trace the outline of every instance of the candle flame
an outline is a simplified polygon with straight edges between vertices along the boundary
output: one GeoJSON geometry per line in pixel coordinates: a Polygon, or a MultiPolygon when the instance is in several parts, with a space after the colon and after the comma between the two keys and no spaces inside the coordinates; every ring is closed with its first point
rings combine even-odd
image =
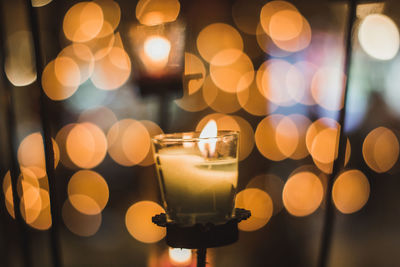
{"type": "Polygon", "coordinates": [[[171,47],[170,41],[161,36],[151,36],[145,41],[144,46],[144,50],[146,55],[153,61],[162,63],[163,62],[167,63],[166,62],[168,59],[171,47]]]}
{"type": "Polygon", "coordinates": [[[210,120],[206,125],[201,132],[199,137],[207,140],[200,140],[198,144],[200,150],[204,157],[211,157],[214,155],[216,147],[216,139],[218,131],[217,129],[217,125],[215,120],[210,120]]]}

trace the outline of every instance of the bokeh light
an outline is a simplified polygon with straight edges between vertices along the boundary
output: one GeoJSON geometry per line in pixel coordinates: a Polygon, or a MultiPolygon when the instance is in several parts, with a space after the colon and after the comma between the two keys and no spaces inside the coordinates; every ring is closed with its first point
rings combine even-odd
{"type": "Polygon", "coordinates": [[[69,157],[74,164],[79,167],[88,169],[93,168],[100,164],[103,160],[106,154],[107,150],[107,140],[103,132],[97,125],[87,122],[82,123],[74,124],[74,127],[70,130],[66,139],[66,150],[69,157]]]}
{"type": "Polygon", "coordinates": [[[32,1],[32,6],[35,7],[41,7],[46,5],[50,3],[51,2],[53,1],[51,0],[32,0],[31,3],[32,1]]]}
{"type": "MultiPolygon", "coordinates": [[[[42,136],[39,132],[35,132],[25,137],[20,144],[18,148],[18,161],[21,166],[29,169],[34,172],[37,178],[42,178],[46,176],[46,170],[44,149],[42,136]]],[[[60,152],[57,144],[54,139],[52,139],[54,155],[54,167],[57,167],[60,157],[60,152]]]]}
{"type": "Polygon", "coordinates": [[[298,172],[289,178],[285,184],[283,191],[283,202],[286,209],[292,215],[300,217],[309,215],[313,213],[320,205],[322,201],[324,193],[323,186],[319,178],[314,173],[308,172],[298,172]]]}
{"type": "Polygon", "coordinates": [[[95,3],[100,6],[101,10],[102,8],[103,16],[104,20],[102,28],[96,37],[96,38],[108,36],[108,35],[112,34],[115,29],[116,29],[120,22],[121,16],[121,11],[120,7],[118,3],[112,0],[94,0],[95,3]]]}
{"type": "Polygon", "coordinates": [[[389,129],[385,127],[378,127],[371,131],[366,137],[363,143],[362,151],[364,159],[368,166],[373,170],[378,173],[382,173],[387,171],[391,169],[397,161],[399,156],[399,143],[398,139],[394,133],[389,129]]]}
{"type": "Polygon", "coordinates": [[[97,233],[101,225],[102,219],[102,214],[98,213],[93,215],[89,215],[81,213],[77,210],[74,207],[67,199],[64,203],[62,210],[62,216],[65,226],[73,233],[79,236],[87,237],[92,236],[97,233]]]}
{"type": "Polygon", "coordinates": [[[367,54],[373,58],[380,60],[389,60],[395,57],[399,49],[399,33],[398,28],[391,18],[382,14],[370,14],[364,18],[359,27],[358,34],[358,39],[362,48],[367,54]]]}
{"type": "Polygon", "coordinates": [[[24,86],[28,85],[32,83],[36,80],[36,71],[34,55],[33,48],[33,42],[31,33],[27,31],[17,31],[9,36],[6,41],[6,50],[7,54],[5,58],[4,66],[4,70],[7,78],[14,86],[24,86]]]}
{"type": "MultiPolygon", "coordinates": [[[[145,126],[151,138],[155,136],[163,133],[162,129],[158,126],[155,122],[147,120],[141,120],[140,123],[144,126],[145,126]]],[[[138,164],[141,166],[149,166],[155,163],[153,149],[149,149],[149,150],[146,157],[138,164]]]]}
{"type": "Polygon", "coordinates": [[[248,219],[243,221],[238,224],[238,228],[243,231],[254,231],[259,229],[266,225],[272,216],[273,212],[273,205],[272,201],[270,197],[266,192],[256,188],[249,188],[241,191],[236,195],[235,204],[236,208],[243,208],[251,211],[251,217],[248,219]]]}
{"type": "Polygon", "coordinates": [[[163,238],[166,234],[165,228],[155,225],[152,221],[152,217],[161,213],[165,213],[164,209],[156,203],[151,201],[139,201],[132,205],[127,211],[125,218],[125,222],[127,229],[132,236],[137,240],[144,243],[153,243],[157,242],[163,238]]]}
{"type": "Polygon", "coordinates": [[[104,208],[108,202],[109,196],[109,191],[107,183],[101,175],[96,172],[87,170],[83,170],[75,173],[70,179],[68,183],[68,199],[75,209],[84,214],[90,215],[94,215],[100,213],[104,208]]]}
{"type": "Polygon", "coordinates": [[[136,17],[140,23],[146,25],[151,26],[168,22],[171,22],[176,20],[179,14],[180,10],[180,4],[178,0],[139,0],[136,7],[136,17]]]}
{"type": "Polygon", "coordinates": [[[329,67],[321,67],[314,75],[311,85],[311,92],[314,99],[317,104],[326,109],[335,111],[341,109],[343,106],[343,99],[344,95],[343,93],[345,80],[346,78],[344,74],[341,69],[337,68],[329,67]]]}
{"type": "Polygon", "coordinates": [[[114,112],[109,108],[104,106],[98,106],[96,107],[91,109],[87,109],[85,110],[79,115],[78,122],[90,122],[96,125],[105,132],[107,132],[111,126],[117,122],[118,121],[116,116],[114,112]]]}
{"type": "Polygon", "coordinates": [[[200,74],[203,76],[199,79],[191,79],[188,84],[188,95],[192,95],[199,90],[200,90],[203,84],[206,74],[206,70],[203,62],[200,58],[195,55],[191,53],[185,53],[185,58],[184,75],[187,76],[193,74],[200,74]]]}
{"type": "Polygon", "coordinates": [[[246,188],[257,188],[266,192],[270,197],[272,201],[273,205],[273,214],[277,214],[282,210],[283,206],[282,198],[282,194],[284,183],[281,178],[273,174],[261,174],[263,175],[258,175],[254,177],[250,180],[246,186],[246,188]]]}
{"type": "Polygon", "coordinates": [[[146,157],[150,149],[150,136],[145,126],[138,121],[131,119],[124,119],[114,124],[110,129],[107,134],[108,146],[108,152],[114,161],[121,165],[126,166],[132,166],[138,164],[143,161],[146,157]]]}
{"type": "Polygon", "coordinates": [[[76,42],[85,42],[90,40],[94,38],[101,30],[103,26],[104,18],[103,13],[101,7],[94,2],[81,2],[74,5],[69,9],[65,15],[63,22],[63,30],[66,37],[70,40],[76,42]]]}
{"type": "Polygon", "coordinates": [[[189,265],[192,261],[192,252],[190,249],[174,248],[169,248],[168,253],[171,263],[172,263],[176,266],[185,266],[189,265]]]}
{"type": "Polygon", "coordinates": [[[217,87],[224,91],[231,93],[235,93],[243,90],[248,87],[254,78],[254,68],[252,62],[248,56],[240,50],[234,49],[226,49],[219,52],[211,59],[210,64],[210,76],[217,87]],[[236,60],[232,60],[233,57],[236,60]]]}
{"type": "MultiPolygon", "coordinates": [[[[197,47],[200,54],[206,62],[211,62],[214,56],[221,51],[227,49],[237,49],[243,52],[243,42],[242,38],[237,30],[231,26],[227,24],[221,23],[214,23],[216,24],[211,24],[204,28],[199,34],[197,38],[197,47]]],[[[234,61],[234,58],[230,59],[234,61]]]]}
{"type": "Polygon", "coordinates": [[[334,183],[333,187],[332,196],[335,205],[338,210],[344,214],[348,214],[356,212],[360,210],[367,203],[370,193],[370,186],[369,182],[367,178],[361,171],[357,170],[348,170],[339,175],[339,176],[334,183]]]}
{"type": "Polygon", "coordinates": [[[262,26],[264,31],[268,34],[270,34],[270,23],[272,18],[277,12],[282,11],[288,10],[293,11],[297,11],[297,8],[292,4],[286,1],[270,1],[263,6],[260,13],[260,22],[262,26]]]}
{"type": "Polygon", "coordinates": [[[90,79],[97,88],[104,90],[113,90],[117,89],[126,83],[131,74],[131,63],[130,59],[128,55],[124,49],[116,46],[115,46],[110,49],[107,47],[102,49],[96,53],[96,60],[94,70],[92,75],[90,79]]]}
{"type": "Polygon", "coordinates": [[[269,27],[268,31],[273,40],[285,41],[290,40],[297,37],[301,33],[303,26],[303,20],[302,16],[298,11],[287,9],[276,12],[272,15],[269,22],[269,27]]]}
{"type": "Polygon", "coordinates": [[[65,86],[70,86],[72,87],[83,83],[92,75],[94,67],[94,56],[92,52],[89,47],[84,44],[74,43],[64,48],[59,54],[55,61],[55,73],[56,77],[61,84],[65,86]],[[78,76],[80,79],[78,84],[77,82],[78,76]]]}
{"type": "MultiPolygon", "coordinates": [[[[46,66],[43,72],[42,77],[42,86],[44,91],[48,97],[52,100],[59,101],[64,100],[70,97],[75,93],[79,86],[79,82],[72,86],[68,86],[64,85],[58,80],[55,69],[55,60],[51,60],[46,66]]],[[[76,64],[70,60],[68,60],[76,71],[80,71],[76,64]]],[[[73,81],[80,81],[80,76],[77,75],[73,81]]],[[[69,71],[66,69],[67,76],[69,71]]],[[[75,72],[76,75],[79,72],[75,72]]],[[[67,79],[69,77],[64,77],[67,79]]]]}
{"type": "Polygon", "coordinates": [[[50,199],[48,191],[45,190],[41,188],[40,191],[41,210],[38,216],[36,216],[36,212],[34,209],[33,214],[32,214],[28,212],[32,212],[32,211],[25,211],[27,212],[25,215],[25,219],[29,226],[38,230],[47,230],[51,227],[52,223],[50,209],[50,199]],[[35,218],[32,222],[29,222],[29,219],[32,219],[35,218]]]}

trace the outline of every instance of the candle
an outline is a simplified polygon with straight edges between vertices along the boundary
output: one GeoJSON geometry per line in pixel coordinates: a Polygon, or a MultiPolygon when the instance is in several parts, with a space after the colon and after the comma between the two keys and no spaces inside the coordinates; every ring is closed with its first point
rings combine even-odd
{"type": "Polygon", "coordinates": [[[223,132],[220,136],[210,137],[206,137],[196,134],[190,139],[185,134],[166,135],[164,139],[156,139],[155,143],[157,170],[164,202],[168,218],[173,221],[183,225],[192,225],[198,223],[211,223],[218,224],[226,222],[231,218],[234,205],[234,199],[237,185],[238,173],[237,146],[237,133],[231,132],[223,132]]]}

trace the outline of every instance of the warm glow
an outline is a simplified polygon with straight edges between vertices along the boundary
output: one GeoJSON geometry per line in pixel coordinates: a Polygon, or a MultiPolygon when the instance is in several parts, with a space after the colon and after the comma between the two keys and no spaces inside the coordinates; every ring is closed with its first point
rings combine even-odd
{"type": "Polygon", "coordinates": [[[266,225],[272,216],[273,212],[273,205],[272,201],[270,197],[267,193],[262,190],[255,188],[248,188],[238,193],[236,197],[235,204],[236,208],[243,208],[251,211],[251,217],[248,219],[243,221],[238,224],[238,228],[243,231],[254,231],[259,229],[266,225]]]}
{"type": "Polygon", "coordinates": [[[180,4],[178,0],[139,0],[136,7],[136,17],[139,21],[142,24],[150,26],[156,25],[168,22],[171,22],[176,20],[179,14],[180,10],[180,4]]]}
{"type": "Polygon", "coordinates": [[[202,85],[203,85],[206,74],[206,70],[203,62],[200,58],[193,54],[189,53],[185,53],[184,75],[190,75],[201,74],[202,76],[201,78],[197,79],[191,79],[188,84],[188,90],[187,94],[192,95],[199,90],[200,90],[202,85]]]}
{"type": "Polygon", "coordinates": [[[367,164],[370,168],[376,172],[381,173],[388,171],[394,166],[399,157],[399,143],[398,139],[391,129],[384,127],[378,127],[370,132],[366,137],[363,143],[362,151],[364,159],[367,164]]]}
{"type": "Polygon", "coordinates": [[[81,2],[76,4],[69,9],[65,15],[63,22],[63,30],[66,37],[70,40],[76,42],[85,42],[90,40],[94,38],[101,30],[104,22],[104,18],[103,13],[101,7],[94,2],[81,2]]]}
{"type": "MultiPolygon", "coordinates": [[[[147,120],[141,120],[140,123],[144,126],[145,126],[149,134],[150,138],[163,133],[162,129],[158,126],[155,122],[147,120]]],[[[146,157],[138,164],[141,166],[149,166],[155,163],[153,149],[149,149],[149,150],[146,157]]]]}
{"type": "Polygon", "coordinates": [[[370,194],[370,185],[368,180],[362,172],[358,170],[350,170],[341,174],[336,180],[333,186],[332,197],[334,202],[337,209],[343,213],[348,214],[356,212],[362,208],[367,202],[370,194]]]}
{"type": "MultiPolygon", "coordinates": [[[[18,160],[21,166],[29,169],[34,172],[37,178],[42,178],[46,176],[45,156],[44,151],[43,140],[42,135],[38,132],[26,136],[20,144],[18,150],[18,160]]],[[[56,167],[60,158],[60,154],[58,146],[54,140],[52,139],[54,155],[54,167],[56,167]]]]}
{"type": "Polygon", "coordinates": [[[270,1],[265,4],[262,8],[260,14],[260,22],[264,31],[269,35],[270,33],[270,25],[272,17],[277,13],[281,11],[293,11],[298,12],[297,8],[292,4],[286,1],[270,1]]]}
{"type": "Polygon", "coordinates": [[[280,151],[285,157],[289,157],[295,152],[299,142],[299,135],[297,127],[290,117],[286,116],[280,120],[275,129],[276,130],[275,135],[275,141],[280,151]]]}
{"type": "Polygon", "coordinates": [[[293,10],[283,10],[276,13],[271,17],[269,25],[269,33],[272,39],[275,40],[286,41],[297,37],[301,33],[303,25],[303,19],[302,15],[298,12],[293,10]]]}
{"type": "Polygon", "coordinates": [[[60,84],[66,87],[72,87],[79,86],[81,80],[79,67],[75,61],[71,58],[66,56],[59,56],[55,59],[54,63],[54,67],[55,75],[57,79],[60,84]]]}
{"type": "Polygon", "coordinates": [[[118,2],[114,1],[106,0],[95,0],[94,2],[102,9],[104,20],[103,26],[99,33],[96,37],[96,39],[100,37],[104,37],[113,33],[113,32],[118,26],[120,22],[121,16],[121,10],[119,5],[118,2]]]}
{"type": "Polygon", "coordinates": [[[145,53],[151,60],[156,62],[160,62],[160,63],[168,60],[168,57],[171,49],[171,45],[169,41],[165,38],[160,36],[151,36],[145,40],[144,45],[144,49],[145,53]]]}
{"type": "Polygon", "coordinates": [[[68,196],[69,200],[74,207],[76,209],[83,214],[92,215],[100,213],[104,208],[108,202],[109,196],[109,191],[107,183],[101,175],[93,171],[83,170],[84,171],[79,171],[74,174],[69,181],[68,186],[68,196]]]}
{"type": "Polygon", "coordinates": [[[204,100],[214,111],[222,113],[232,113],[239,110],[241,107],[236,96],[236,93],[230,93],[220,89],[213,81],[211,77],[207,76],[204,81],[202,93],[203,93],[204,100]]]}
{"type": "Polygon", "coordinates": [[[362,48],[367,54],[373,58],[381,60],[389,60],[395,57],[399,49],[399,31],[397,26],[391,18],[382,14],[371,14],[364,18],[359,27],[358,35],[358,39],[362,48]]]}
{"type": "Polygon", "coordinates": [[[15,86],[24,86],[28,85],[32,83],[36,80],[36,72],[34,55],[33,48],[33,42],[31,33],[27,31],[17,31],[9,36],[6,41],[6,55],[4,65],[4,70],[7,77],[10,82],[15,86]]]}
{"type": "Polygon", "coordinates": [[[131,119],[124,119],[114,124],[110,129],[107,134],[108,148],[108,152],[112,159],[121,165],[126,166],[132,166],[138,164],[143,161],[146,157],[151,147],[150,139],[150,135],[145,126],[138,121],[131,119]]]}
{"type": "Polygon", "coordinates": [[[95,86],[99,89],[106,90],[115,90],[117,89],[126,83],[131,74],[131,63],[130,59],[128,55],[124,49],[116,46],[111,48],[111,49],[107,47],[100,50],[95,54],[96,60],[94,70],[92,75],[91,80],[95,86]]]}
{"type": "Polygon", "coordinates": [[[62,216],[65,226],[73,233],[79,236],[85,236],[83,237],[93,236],[99,229],[101,225],[102,219],[102,214],[98,213],[93,215],[89,215],[81,213],[77,210],[74,207],[67,199],[64,203],[62,210],[62,216]]]}
{"type": "Polygon", "coordinates": [[[170,261],[175,265],[182,266],[186,266],[190,264],[192,260],[192,252],[190,249],[174,248],[169,248],[168,254],[169,254],[170,261]]]}
{"type": "Polygon", "coordinates": [[[166,234],[166,230],[164,227],[160,227],[152,223],[152,217],[161,213],[165,213],[165,210],[161,206],[154,202],[150,201],[139,201],[134,204],[130,207],[126,213],[125,222],[127,229],[132,236],[139,241],[145,243],[153,243],[157,242],[163,238],[166,234]]]}
{"type": "Polygon", "coordinates": [[[210,75],[213,81],[220,89],[230,93],[235,93],[241,91],[245,89],[250,85],[254,78],[254,68],[251,59],[244,53],[240,50],[234,49],[227,49],[219,52],[211,59],[210,66],[210,75]]]}
{"type": "Polygon", "coordinates": [[[80,79],[79,84],[83,83],[92,75],[94,67],[94,56],[92,52],[89,47],[83,44],[75,43],[77,44],[72,44],[64,48],[59,54],[55,62],[54,68],[56,77],[61,84],[65,86],[76,86],[77,84],[76,80],[79,76],[80,79]],[[66,66],[63,65],[65,61],[66,66]],[[78,70],[76,68],[77,66],[78,70]]]}
{"type": "Polygon", "coordinates": [[[88,169],[93,168],[100,164],[103,160],[106,154],[107,148],[107,141],[105,136],[102,130],[96,125],[91,123],[86,122],[77,124],[70,130],[66,140],[66,150],[70,159],[73,163],[79,167],[88,169]]]}
{"type": "Polygon", "coordinates": [[[218,133],[217,125],[215,120],[210,120],[203,129],[200,134],[199,139],[203,139],[198,142],[199,151],[200,150],[204,157],[211,157],[214,155],[216,147],[216,142],[217,142],[216,138],[218,133]]]}
{"type": "Polygon", "coordinates": [[[32,0],[31,3],[32,1],[32,6],[35,7],[41,7],[46,5],[50,3],[51,2],[53,1],[51,0],[32,0]]]}
{"type": "MultiPolygon", "coordinates": [[[[79,83],[72,86],[67,86],[62,84],[57,77],[55,69],[55,64],[56,60],[51,60],[46,66],[43,72],[42,77],[42,86],[44,91],[48,97],[52,100],[57,101],[64,100],[72,96],[76,91],[78,89],[79,83]]],[[[80,79],[80,75],[73,79],[74,81],[80,79]]],[[[64,74],[63,76],[67,78],[64,74]]],[[[76,70],[79,71],[79,69],[76,70]]],[[[74,68],[75,68],[75,63],[74,68]]]]}
{"type": "Polygon", "coordinates": [[[50,228],[52,224],[51,218],[50,207],[50,200],[48,191],[44,190],[45,189],[40,189],[40,192],[41,208],[40,212],[37,216],[35,209],[28,211],[25,215],[25,220],[27,221],[28,225],[38,230],[46,230],[50,228]],[[34,220],[32,222],[28,223],[30,220],[34,220]]]}
{"type": "Polygon", "coordinates": [[[290,214],[301,217],[309,215],[313,213],[320,205],[322,201],[324,192],[322,184],[320,180],[314,173],[308,172],[298,172],[289,178],[286,183],[283,190],[283,202],[285,207],[290,214]]]}
{"type": "Polygon", "coordinates": [[[284,183],[281,178],[273,174],[262,174],[264,175],[259,175],[253,178],[247,183],[246,187],[247,189],[252,188],[257,188],[261,190],[266,192],[270,197],[272,201],[273,207],[273,214],[277,214],[282,210],[283,206],[282,198],[282,194],[284,183]]]}
{"type": "Polygon", "coordinates": [[[211,24],[204,28],[199,34],[197,38],[197,47],[200,54],[207,62],[211,62],[214,56],[221,51],[227,49],[237,49],[243,52],[243,41],[241,36],[237,30],[231,26],[227,24],[221,23],[214,23],[216,24],[211,24]]]}

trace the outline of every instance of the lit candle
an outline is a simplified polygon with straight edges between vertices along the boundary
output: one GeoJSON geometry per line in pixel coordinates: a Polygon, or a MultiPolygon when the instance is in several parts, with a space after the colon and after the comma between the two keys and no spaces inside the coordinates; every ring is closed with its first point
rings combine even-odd
{"type": "Polygon", "coordinates": [[[204,128],[201,134],[193,133],[191,138],[189,134],[177,134],[157,136],[154,140],[155,154],[162,193],[165,207],[169,219],[184,225],[192,225],[198,223],[224,223],[231,218],[234,205],[234,198],[237,184],[238,174],[237,143],[239,135],[235,132],[217,132],[215,121],[210,121],[204,128]]]}
{"type": "Polygon", "coordinates": [[[157,35],[153,35],[148,37],[145,41],[143,45],[143,50],[142,59],[146,67],[149,72],[157,72],[165,68],[168,62],[171,46],[169,40],[161,36],[157,35]]]}

